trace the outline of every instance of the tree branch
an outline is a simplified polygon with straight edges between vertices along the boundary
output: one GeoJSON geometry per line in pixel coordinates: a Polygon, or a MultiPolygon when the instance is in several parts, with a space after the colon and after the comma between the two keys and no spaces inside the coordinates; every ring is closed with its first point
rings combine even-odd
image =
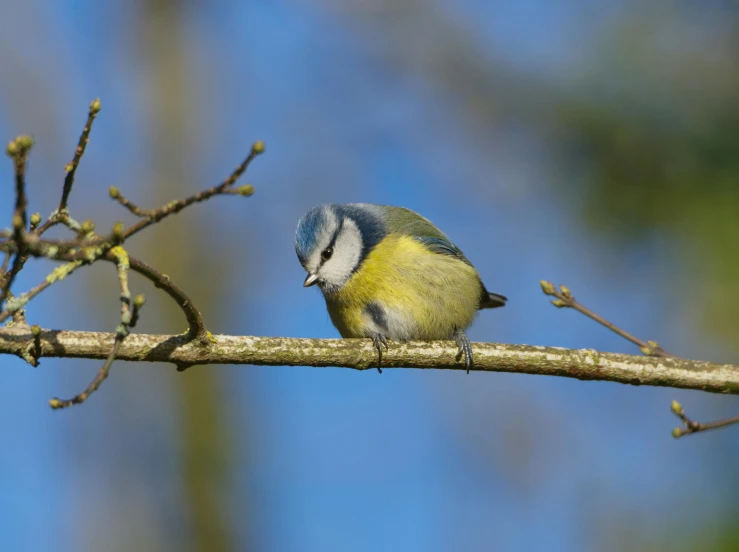
{"type": "MultiPolygon", "coordinates": [[[[547,295],[557,297],[550,302],[557,308],[572,308],[604,326],[618,335],[637,345],[642,353],[648,356],[669,358],[679,360],[685,360],[667,352],[659,346],[657,342],[649,340],[645,342],[615,325],[575,300],[570,289],[564,285],[560,285],[559,290],[549,281],[541,280],[540,284],[543,292],[547,295]]],[[[679,438],[683,436],[708,430],[722,428],[735,424],[739,424],[739,416],[703,423],[690,419],[685,414],[679,402],[673,400],[671,408],[673,413],[682,421],[684,427],[675,428],[672,433],[674,438],[679,438]]]]}
{"type": "MultiPolygon", "coordinates": [[[[474,371],[523,373],[622,383],[701,390],[713,393],[739,394],[739,366],[717,364],[701,361],[604,353],[592,350],[571,350],[558,348],[484,343],[473,343],[474,371]]],[[[136,361],[169,362],[181,368],[206,364],[234,364],[342,367],[364,370],[376,368],[376,351],[370,339],[307,339],[237,336],[212,336],[207,347],[182,335],[159,335],[131,334],[121,344],[116,355],[118,360],[136,361]]],[[[95,332],[41,330],[35,344],[42,357],[105,359],[110,353],[116,334],[95,332]]],[[[466,370],[465,365],[456,361],[457,347],[453,342],[420,342],[392,343],[383,357],[383,368],[413,368],[466,370]]],[[[0,354],[22,355],[34,341],[34,336],[28,326],[12,326],[0,328],[0,354]]]]}
{"type": "MultiPolygon", "coordinates": [[[[96,391],[107,378],[113,363],[123,342],[129,334],[129,328],[134,327],[138,320],[139,312],[144,303],[144,297],[140,294],[132,303],[128,280],[129,264],[129,257],[127,252],[119,246],[112,249],[109,253],[115,259],[121,292],[119,297],[121,304],[121,312],[120,323],[116,330],[114,343],[104,363],[93,380],[84,391],[67,400],[55,398],[50,400],[50,406],[55,409],[65,408],[85,402],[90,395],[96,391]]],[[[38,363],[38,352],[40,335],[38,330],[32,331],[35,341],[34,345],[37,353],[35,358],[38,363]]]]}
{"type": "MultiPolygon", "coordinates": [[[[80,136],[72,161],[68,163],[59,206],[43,224],[39,213],[28,216],[26,181],[27,158],[34,141],[29,136],[19,136],[8,144],[6,152],[14,162],[16,196],[11,229],[0,229],[0,252],[4,253],[0,269],[0,323],[12,317],[5,327],[0,328],[0,354],[13,354],[36,366],[41,357],[104,359],[103,365],[84,391],[67,400],[52,399],[49,404],[56,409],[84,402],[106,380],[114,360],[170,362],[182,370],[198,364],[252,364],[259,365],[332,366],[362,369],[375,368],[376,350],[370,340],[323,340],[224,336],[211,336],[191,299],[163,273],[129,255],[121,246],[133,235],[190,206],[219,195],[249,196],[255,191],[251,185],[234,186],[256,156],[264,151],[264,143],[258,140],[238,167],[221,183],[155,209],[143,209],[123,196],[118,188],[110,187],[109,195],[141,220],[127,228],[118,221],[107,236],[97,235],[92,219],[79,223],[69,215],[68,203],[78,166],[84,154],[94,119],[101,109],[100,99],[89,105],[87,121],[80,136]],[[116,333],[43,330],[26,322],[23,308],[34,297],[73,272],[100,260],[116,263],[120,285],[121,317],[116,333]],[[167,293],[177,303],[187,318],[189,330],[181,335],[129,335],[129,329],[135,326],[145,299],[140,295],[132,300],[128,282],[128,270],[137,271],[167,293]],[[35,287],[14,297],[10,287],[30,256],[63,262],[35,287]],[[59,223],[74,231],[74,239],[43,240],[43,233],[59,223]]],[[[647,358],[594,351],[482,343],[474,343],[475,371],[510,372],[701,390],[716,393],[739,394],[739,366],[715,364],[678,358],[664,351],[657,343],[638,339],[576,301],[568,287],[541,281],[543,292],[554,297],[553,305],[575,309],[637,345],[647,358]]],[[[384,368],[467,369],[457,359],[457,345],[450,342],[393,343],[383,357],[384,368]]],[[[687,417],[676,401],[672,408],[685,427],[675,429],[674,437],[739,423],[739,417],[702,424],[687,417]]]]}
{"type": "Polygon", "coordinates": [[[638,346],[640,350],[644,355],[651,356],[657,356],[671,358],[679,358],[663,350],[656,341],[643,341],[617,326],[583,305],[576,300],[567,286],[561,284],[559,290],[550,282],[541,279],[540,283],[542,290],[545,294],[556,297],[551,303],[558,308],[571,308],[581,313],[612,331],[622,337],[638,346]]]}
{"type": "Polygon", "coordinates": [[[678,427],[673,429],[672,435],[675,439],[683,436],[714,429],[718,429],[739,423],[739,416],[736,416],[711,422],[699,422],[688,417],[685,413],[682,406],[679,402],[673,400],[671,406],[671,410],[682,422],[684,427],[678,427]]]}

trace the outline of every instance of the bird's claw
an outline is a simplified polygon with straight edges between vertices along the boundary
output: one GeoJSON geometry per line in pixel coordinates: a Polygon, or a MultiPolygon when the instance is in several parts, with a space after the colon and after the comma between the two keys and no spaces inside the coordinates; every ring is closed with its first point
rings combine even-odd
{"type": "Polygon", "coordinates": [[[386,337],[381,334],[377,333],[372,335],[372,339],[374,346],[378,352],[378,364],[377,368],[379,373],[382,373],[381,365],[382,363],[382,347],[384,346],[386,351],[388,349],[388,345],[386,337]]]}
{"type": "Polygon", "coordinates": [[[455,340],[459,348],[456,356],[456,360],[459,361],[462,357],[464,355],[465,366],[468,374],[473,365],[472,350],[470,341],[463,330],[457,330],[454,335],[455,340]]]}

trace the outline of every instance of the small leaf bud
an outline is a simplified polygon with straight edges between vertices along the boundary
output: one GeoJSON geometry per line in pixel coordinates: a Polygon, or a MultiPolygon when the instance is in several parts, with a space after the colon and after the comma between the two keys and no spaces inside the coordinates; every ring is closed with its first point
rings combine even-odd
{"type": "Polygon", "coordinates": [[[540,283],[543,292],[547,295],[554,295],[555,291],[555,287],[552,283],[545,280],[541,280],[540,283]]]}
{"type": "Polygon", "coordinates": [[[133,301],[133,305],[136,309],[140,309],[144,306],[145,302],[145,296],[142,294],[140,294],[135,296],[133,301]]]}
{"type": "Polygon", "coordinates": [[[114,240],[118,242],[122,241],[124,229],[124,225],[121,221],[114,223],[113,227],[112,232],[114,240]]]}
{"type": "Polygon", "coordinates": [[[21,151],[26,151],[30,149],[34,145],[34,141],[32,137],[28,135],[23,135],[16,138],[16,142],[21,151]]]}
{"type": "Polygon", "coordinates": [[[251,185],[244,185],[237,188],[236,191],[239,195],[246,197],[253,195],[254,191],[255,191],[253,186],[251,185]]]}
{"type": "Polygon", "coordinates": [[[252,147],[252,153],[256,154],[260,154],[264,152],[265,148],[265,145],[263,141],[259,140],[254,143],[252,147]]]}
{"type": "Polygon", "coordinates": [[[92,220],[88,219],[81,224],[81,231],[85,234],[89,234],[95,231],[95,224],[92,220]]]}
{"type": "Polygon", "coordinates": [[[13,157],[15,156],[19,153],[20,149],[18,145],[16,140],[11,140],[8,144],[6,148],[6,154],[9,156],[13,157]]]}

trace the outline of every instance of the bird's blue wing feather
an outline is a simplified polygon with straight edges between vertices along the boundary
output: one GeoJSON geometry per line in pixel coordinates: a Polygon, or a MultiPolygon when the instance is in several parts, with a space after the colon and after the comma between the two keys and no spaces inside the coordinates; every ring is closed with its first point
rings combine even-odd
{"type": "Polygon", "coordinates": [[[383,206],[384,216],[390,232],[408,235],[421,242],[429,251],[440,254],[453,256],[470,265],[472,265],[459,248],[452,243],[449,238],[427,219],[406,208],[383,206]]]}
{"type": "Polygon", "coordinates": [[[444,238],[428,236],[415,236],[414,238],[422,243],[429,250],[436,253],[453,256],[468,264],[472,264],[464,255],[460,249],[452,243],[444,238]]]}

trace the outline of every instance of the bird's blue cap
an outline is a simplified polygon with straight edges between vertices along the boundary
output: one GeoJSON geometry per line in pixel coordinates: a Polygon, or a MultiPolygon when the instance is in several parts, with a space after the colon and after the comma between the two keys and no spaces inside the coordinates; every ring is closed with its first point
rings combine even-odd
{"type": "Polygon", "coordinates": [[[333,238],[341,231],[344,219],[349,218],[357,225],[362,237],[362,259],[382,240],[386,233],[385,225],[377,206],[366,204],[328,204],[317,206],[308,211],[300,220],[296,229],[295,244],[296,252],[301,264],[305,264],[316,246],[316,239],[322,229],[328,227],[330,223],[330,219],[335,218],[337,224],[333,238]]]}
{"type": "Polygon", "coordinates": [[[320,227],[326,224],[326,214],[323,206],[317,206],[308,211],[300,220],[296,229],[295,246],[297,255],[301,264],[305,264],[312,251],[315,246],[316,235],[320,227]]]}

